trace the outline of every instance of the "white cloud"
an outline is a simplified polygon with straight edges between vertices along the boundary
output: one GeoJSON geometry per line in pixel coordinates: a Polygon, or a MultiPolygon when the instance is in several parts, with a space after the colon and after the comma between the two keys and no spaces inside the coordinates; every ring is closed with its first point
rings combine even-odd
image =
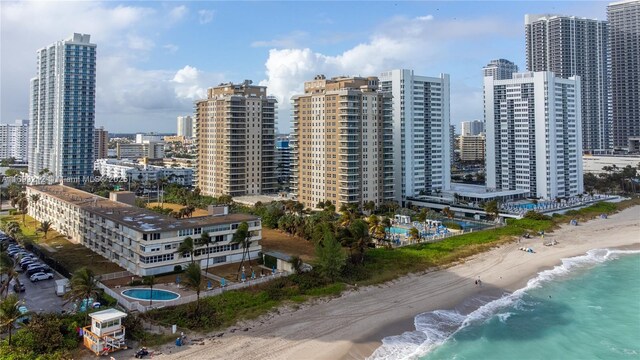
{"type": "Polygon", "coordinates": [[[416,17],[416,20],[425,21],[429,21],[434,19],[433,15],[425,15],[427,16],[422,16],[416,17]]]}
{"type": "Polygon", "coordinates": [[[196,100],[206,98],[208,88],[216,85],[224,81],[224,75],[220,73],[207,73],[191,66],[187,65],[176,72],[171,81],[174,85],[176,96],[181,99],[196,100]]]}
{"type": "Polygon", "coordinates": [[[252,42],[251,45],[253,47],[261,47],[284,48],[289,48],[296,47],[307,39],[309,34],[303,31],[293,31],[293,32],[278,38],[270,40],[261,40],[252,42]]]}
{"type": "MultiPolygon", "coordinates": [[[[438,20],[428,15],[410,19],[403,17],[396,17],[381,25],[366,42],[361,43],[339,54],[329,55],[315,52],[308,48],[294,48],[272,49],[265,64],[267,78],[260,83],[267,86],[270,93],[276,96],[279,100],[281,131],[287,131],[291,96],[303,92],[303,82],[311,79],[318,74],[324,74],[328,77],[343,75],[378,75],[382,71],[397,68],[415,69],[417,73],[426,75],[435,76],[450,69],[451,54],[461,50],[461,44],[467,44],[470,39],[476,38],[481,39],[488,35],[501,34],[506,31],[505,24],[493,19],[451,20],[438,20]]],[[[467,117],[474,113],[482,112],[481,94],[478,87],[470,87],[454,88],[458,81],[452,76],[452,118],[459,116],[467,117]],[[465,105],[459,112],[457,100],[465,105]]],[[[478,66],[478,71],[490,59],[481,59],[478,66]]]]}
{"type": "Polygon", "coordinates": [[[144,37],[132,34],[127,35],[128,47],[133,50],[139,50],[148,51],[154,48],[155,44],[152,40],[144,37]]]}
{"type": "Polygon", "coordinates": [[[187,14],[188,13],[188,9],[185,5],[181,5],[175,7],[170,10],[169,15],[169,20],[172,22],[178,22],[182,20],[187,14]]]}
{"type": "Polygon", "coordinates": [[[212,10],[207,10],[203,9],[198,11],[199,17],[199,23],[202,24],[210,23],[213,19],[215,12],[212,10]]]}
{"type": "MultiPolygon", "coordinates": [[[[170,21],[179,21],[187,15],[188,9],[184,6],[154,9],[147,7],[142,3],[126,6],[97,2],[1,2],[0,21],[2,37],[2,51],[0,55],[1,107],[3,122],[18,118],[28,118],[29,96],[29,79],[35,76],[36,50],[58,40],[67,38],[75,32],[87,33],[98,47],[96,103],[96,123],[114,131],[132,131],[150,129],[165,131],[175,129],[174,115],[193,112],[193,98],[186,97],[189,93],[182,88],[192,86],[173,82],[177,70],[143,70],[137,64],[146,62],[151,51],[155,51],[155,39],[170,28],[170,21]]],[[[196,82],[202,88],[212,78],[217,81],[221,77],[199,72],[196,82]]],[[[178,47],[173,44],[165,44],[161,49],[171,52],[177,51],[178,47]]]]}
{"type": "Polygon", "coordinates": [[[169,53],[176,53],[179,49],[179,47],[177,45],[169,43],[170,44],[167,44],[163,45],[163,48],[169,53]]]}

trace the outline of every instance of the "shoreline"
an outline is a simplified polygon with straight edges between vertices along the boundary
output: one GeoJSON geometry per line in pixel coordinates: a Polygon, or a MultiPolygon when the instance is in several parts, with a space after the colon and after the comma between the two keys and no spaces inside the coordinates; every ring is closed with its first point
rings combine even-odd
{"type": "Polygon", "coordinates": [[[209,334],[195,344],[180,348],[168,345],[160,349],[156,357],[166,359],[222,359],[235,358],[258,359],[362,359],[371,355],[381,344],[383,338],[415,330],[414,320],[417,315],[428,311],[454,309],[466,314],[480,307],[479,297],[485,302],[525,287],[528,281],[541,272],[561,264],[561,259],[584,255],[587,251],[600,248],[639,250],[640,216],[637,207],[632,207],[604,219],[595,219],[577,226],[564,225],[554,232],[546,235],[544,240],[557,240],[559,245],[544,247],[540,238],[527,239],[519,243],[511,243],[471,257],[463,262],[445,269],[418,274],[412,274],[390,282],[349,291],[337,298],[315,301],[295,307],[281,308],[257,319],[242,322],[222,333],[209,334]],[[517,249],[523,246],[533,248],[537,253],[531,254],[517,249]],[[480,289],[473,283],[479,276],[484,285],[480,289]]]}

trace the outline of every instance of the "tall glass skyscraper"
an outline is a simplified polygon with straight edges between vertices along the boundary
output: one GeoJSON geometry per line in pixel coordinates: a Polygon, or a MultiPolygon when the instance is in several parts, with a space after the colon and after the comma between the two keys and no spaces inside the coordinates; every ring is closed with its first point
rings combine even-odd
{"type": "Polygon", "coordinates": [[[609,36],[609,46],[611,61],[611,87],[613,134],[613,144],[616,149],[626,149],[630,148],[629,137],[640,137],[640,0],[624,1],[612,3],[607,7],[607,15],[610,27],[609,36]]]}
{"type": "Polygon", "coordinates": [[[610,151],[612,147],[611,136],[611,118],[609,110],[609,94],[608,57],[607,53],[608,27],[605,21],[570,16],[554,15],[525,15],[527,67],[529,71],[553,71],[557,77],[568,79],[573,76],[580,76],[582,93],[582,102],[580,106],[582,115],[582,146],[585,151],[599,153],[610,151]]]}
{"type": "Polygon", "coordinates": [[[30,108],[30,132],[29,175],[38,175],[46,169],[59,180],[73,181],[92,174],[93,168],[93,157],[95,110],[96,46],[90,42],[90,35],[74,33],[72,37],[54,43],[37,51],[37,76],[31,79],[30,108]]]}

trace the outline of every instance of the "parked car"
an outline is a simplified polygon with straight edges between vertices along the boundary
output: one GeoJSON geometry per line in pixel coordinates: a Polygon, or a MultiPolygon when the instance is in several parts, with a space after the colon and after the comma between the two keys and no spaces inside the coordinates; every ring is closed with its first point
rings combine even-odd
{"type": "Polygon", "coordinates": [[[53,279],[53,274],[51,273],[38,272],[30,276],[31,283],[32,282],[36,282],[42,280],[43,280],[53,279]]]}
{"type": "Polygon", "coordinates": [[[9,249],[7,252],[9,256],[13,257],[20,252],[24,251],[23,250],[19,248],[11,248],[13,249],[9,249]]]}
{"type": "Polygon", "coordinates": [[[43,265],[38,261],[36,260],[30,260],[32,261],[27,261],[20,265],[23,270],[28,270],[30,266],[31,267],[43,265]]]}
{"type": "Polygon", "coordinates": [[[28,254],[29,253],[23,250],[19,250],[21,251],[14,253],[13,258],[17,260],[18,259],[28,254]]]}
{"type": "Polygon", "coordinates": [[[13,288],[14,292],[18,293],[21,292],[25,292],[26,290],[24,284],[22,284],[14,283],[13,288]]]}
{"type": "Polygon", "coordinates": [[[38,267],[41,267],[45,265],[38,261],[32,261],[34,262],[29,263],[24,266],[23,265],[23,269],[28,270],[38,267]]]}
{"type": "Polygon", "coordinates": [[[32,263],[37,261],[37,258],[33,256],[26,256],[22,258],[21,258],[19,262],[18,262],[21,266],[25,264],[30,262],[32,263]]]}
{"type": "Polygon", "coordinates": [[[48,267],[41,266],[37,267],[27,270],[27,274],[30,276],[36,273],[41,272],[48,273],[46,272],[51,272],[51,269],[48,267]]]}

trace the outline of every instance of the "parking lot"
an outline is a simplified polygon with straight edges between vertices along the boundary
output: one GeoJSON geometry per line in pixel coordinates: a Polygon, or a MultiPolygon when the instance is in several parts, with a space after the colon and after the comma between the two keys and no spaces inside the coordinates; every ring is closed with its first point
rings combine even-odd
{"type": "Polygon", "coordinates": [[[43,280],[32,283],[29,279],[29,276],[24,272],[19,275],[20,282],[25,285],[25,292],[19,293],[18,295],[20,299],[25,301],[25,305],[30,311],[39,312],[60,312],[63,308],[64,301],[62,297],[55,294],[55,280],[63,279],[63,277],[54,271],[54,278],[49,280],[43,280]]]}
{"type": "MultiPolygon", "coordinates": [[[[64,278],[59,273],[52,271],[54,276],[53,279],[42,280],[35,282],[31,282],[28,274],[17,264],[15,268],[19,273],[19,282],[24,285],[26,291],[17,293],[20,300],[22,300],[29,311],[38,312],[59,312],[63,309],[64,299],[60,296],[56,296],[56,285],[55,281],[64,278]]],[[[14,289],[11,285],[8,293],[14,293],[14,289]]],[[[64,306],[68,311],[70,305],[64,306]]]]}

